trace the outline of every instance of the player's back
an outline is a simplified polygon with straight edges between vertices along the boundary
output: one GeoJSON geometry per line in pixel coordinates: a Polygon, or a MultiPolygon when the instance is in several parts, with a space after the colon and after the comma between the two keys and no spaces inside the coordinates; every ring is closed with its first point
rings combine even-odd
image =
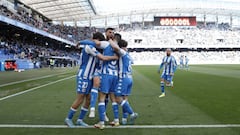
{"type": "Polygon", "coordinates": [[[133,62],[129,54],[127,52],[126,54],[120,57],[119,60],[119,77],[123,77],[125,76],[132,75],[132,64],[133,62]]]}
{"type": "MultiPolygon", "coordinates": [[[[118,61],[116,60],[111,60],[109,61],[103,61],[102,66],[102,74],[107,74],[117,76],[118,66],[118,61]]],[[[112,56],[116,55],[113,49],[110,44],[104,48],[103,51],[103,55],[108,56],[112,56]]]]}
{"type": "MultiPolygon", "coordinates": [[[[83,77],[85,79],[92,79],[96,63],[97,59],[97,58],[87,53],[85,49],[86,47],[85,45],[84,50],[83,48],[81,53],[80,60],[80,65],[78,75],[79,76],[83,77]]],[[[92,47],[91,45],[90,47],[92,47]]]]}
{"type": "Polygon", "coordinates": [[[184,59],[181,55],[180,60],[180,64],[182,64],[184,59]]]}
{"type": "Polygon", "coordinates": [[[188,63],[189,62],[189,58],[187,57],[185,57],[185,62],[188,63]]]}

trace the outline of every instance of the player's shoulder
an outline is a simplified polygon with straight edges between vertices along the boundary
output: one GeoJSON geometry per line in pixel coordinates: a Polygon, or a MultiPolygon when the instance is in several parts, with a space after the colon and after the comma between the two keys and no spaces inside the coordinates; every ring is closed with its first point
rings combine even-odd
{"type": "Polygon", "coordinates": [[[95,42],[89,39],[87,39],[79,41],[80,45],[90,45],[95,46],[96,45],[95,42]]]}
{"type": "Polygon", "coordinates": [[[176,59],[175,58],[172,54],[171,57],[172,59],[176,59]]]}
{"type": "Polygon", "coordinates": [[[110,43],[107,41],[100,41],[100,48],[104,49],[110,46],[110,43]]]}
{"type": "Polygon", "coordinates": [[[91,45],[88,45],[84,46],[84,51],[89,54],[90,53],[94,51],[97,51],[95,47],[96,46],[91,45]]]}
{"type": "Polygon", "coordinates": [[[123,50],[125,49],[120,48],[118,53],[120,56],[124,56],[128,54],[127,51],[123,50]]]}
{"type": "Polygon", "coordinates": [[[93,45],[87,45],[85,46],[84,47],[85,50],[90,48],[91,49],[96,47],[93,45]]]}

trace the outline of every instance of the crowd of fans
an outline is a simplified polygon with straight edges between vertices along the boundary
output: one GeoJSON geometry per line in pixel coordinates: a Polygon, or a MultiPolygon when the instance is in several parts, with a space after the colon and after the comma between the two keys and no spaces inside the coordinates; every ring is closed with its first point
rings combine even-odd
{"type": "MultiPolygon", "coordinates": [[[[154,45],[184,45],[191,46],[200,45],[204,45],[208,44],[213,45],[219,44],[219,42],[225,43],[222,45],[229,45],[233,44],[235,45],[240,43],[240,31],[229,31],[229,25],[222,23],[221,25],[220,23],[216,30],[215,24],[209,24],[205,27],[201,26],[201,22],[198,27],[190,29],[189,28],[185,29],[166,28],[155,30],[157,29],[153,29],[153,24],[145,22],[146,27],[143,27],[143,23],[133,22],[132,25],[120,25],[119,29],[124,38],[128,40],[131,46],[137,43],[133,40],[141,38],[142,40],[140,44],[149,46],[154,45]]],[[[92,33],[99,31],[103,31],[103,29],[97,29],[94,27],[83,27],[60,25],[55,25],[50,22],[44,22],[42,18],[36,17],[24,10],[17,9],[15,13],[11,11],[16,9],[9,10],[6,6],[0,5],[0,14],[18,21],[25,23],[29,25],[45,31],[57,36],[68,40],[74,42],[91,37],[92,33]]]]}
{"type": "Polygon", "coordinates": [[[15,59],[32,59],[40,57],[47,57],[54,56],[65,57],[78,58],[79,56],[79,52],[75,51],[69,51],[65,50],[55,49],[45,46],[40,46],[33,43],[32,44],[26,43],[22,43],[21,41],[11,40],[1,39],[0,37],[0,50],[1,50],[3,55],[9,56],[11,59],[11,57],[15,59]]]}
{"type": "Polygon", "coordinates": [[[11,11],[6,7],[2,5],[0,5],[0,15],[2,15],[18,21],[26,24],[31,26],[42,30],[67,40],[74,42],[91,37],[92,36],[90,35],[100,29],[97,29],[93,27],[75,27],[63,25],[55,25],[49,22],[44,22],[43,19],[39,18],[36,19],[34,16],[23,10],[16,10],[16,12],[13,12],[11,11]]]}
{"type": "MultiPolygon", "coordinates": [[[[215,24],[208,24],[207,26],[201,25],[194,28],[162,28],[154,29],[152,22],[146,22],[144,28],[142,23],[136,23],[138,22],[126,25],[120,25],[118,31],[122,35],[123,39],[127,40],[130,48],[169,48],[167,47],[176,48],[215,48],[222,47],[229,48],[236,47],[240,48],[240,31],[231,31],[228,24],[219,24],[217,28],[215,24]]],[[[60,25],[55,25],[49,22],[45,22],[40,18],[33,15],[25,11],[26,10],[14,9],[10,10],[3,5],[0,5],[0,15],[2,15],[50,33],[54,35],[68,40],[74,42],[91,37],[92,33],[99,31],[103,32],[105,29],[97,29],[93,27],[79,27],[60,25]]],[[[78,59],[80,55],[78,51],[69,51],[51,48],[46,45],[44,46],[39,46],[38,44],[21,42],[22,41],[8,40],[0,36],[0,55],[5,56],[11,59],[21,59],[38,60],[42,57],[49,57],[53,56],[62,57],[69,57],[74,59],[78,59]]],[[[213,51],[215,52],[186,52],[182,53],[178,52],[173,53],[178,58],[183,55],[188,56],[191,64],[207,63],[212,63],[216,62],[219,63],[224,62],[233,63],[240,62],[240,51],[222,52],[213,51]]],[[[145,63],[146,64],[156,64],[160,63],[161,59],[164,55],[164,52],[153,51],[153,52],[146,51],[144,52],[130,52],[137,64],[145,63]]]]}
{"type": "Polygon", "coordinates": [[[154,29],[140,30],[136,30],[124,31],[120,32],[123,36],[124,39],[126,39],[131,47],[137,46],[148,47],[150,48],[154,46],[162,46],[160,47],[166,46],[185,47],[193,47],[191,48],[200,47],[220,47],[224,46],[227,47],[236,47],[237,44],[240,48],[240,31],[231,31],[209,30],[195,28],[193,29],[168,29],[164,28],[166,29],[154,29]]]}
{"type": "Polygon", "coordinates": [[[40,46],[36,44],[32,43],[22,43],[24,42],[11,39],[13,40],[7,40],[6,38],[0,37],[0,60],[28,60],[32,62],[33,63],[41,63],[43,67],[49,65],[49,59],[52,58],[56,59],[56,66],[61,66],[63,63],[65,67],[67,63],[65,62],[70,62],[72,67],[73,61],[75,66],[76,64],[79,59],[80,55],[80,50],[68,49],[63,50],[50,47],[46,46],[40,46]]]}

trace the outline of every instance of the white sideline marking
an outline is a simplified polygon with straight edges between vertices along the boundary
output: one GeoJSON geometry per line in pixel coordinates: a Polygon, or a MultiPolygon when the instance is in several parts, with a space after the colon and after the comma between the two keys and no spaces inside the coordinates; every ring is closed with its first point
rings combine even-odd
{"type": "Polygon", "coordinates": [[[30,78],[32,79],[27,79],[19,81],[12,82],[0,85],[0,87],[2,87],[6,86],[20,83],[34,80],[42,79],[54,76],[63,74],[67,74],[65,73],[60,73],[58,74],[48,75],[40,77],[30,78]]]}
{"type": "MultiPolygon", "coordinates": [[[[110,126],[106,126],[106,128],[119,128],[123,129],[126,128],[139,129],[137,128],[144,129],[157,129],[155,128],[165,129],[172,128],[170,129],[183,128],[239,128],[240,126],[240,124],[218,124],[216,125],[130,125],[115,127],[110,126]]],[[[12,124],[0,124],[0,128],[70,128],[65,125],[30,125],[12,124]]],[[[85,127],[76,126],[73,128],[94,128],[93,126],[85,127]]]]}
{"type": "Polygon", "coordinates": [[[26,93],[40,88],[53,84],[57,83],[61,81],[62,81],[75,77],[75,75],[68,77],[52,82],[42,85],[28,89],[14,94],[1,98],[0,97],[0,101],[13,97],[26,93]]]}

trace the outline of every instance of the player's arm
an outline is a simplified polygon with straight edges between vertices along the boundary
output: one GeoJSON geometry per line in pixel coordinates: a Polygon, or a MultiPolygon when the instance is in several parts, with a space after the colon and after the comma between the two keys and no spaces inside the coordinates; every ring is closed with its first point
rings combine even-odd
{"type": "Polygon", "coordinates": [[[101,60],[106,61],[113,60],[117,60],[118,58],[118,56],[117,55],[113,56],[105,56],[98,52],[95,47],[92,47],[88,45],[84,47],[86,48],[85,49],[86,53],[87,53],[95,57],[97,57],[101,60]]]}
{"type": "Polygon", "coordinates": [[[92,40],[95,42],[97,48],[103,49],[107,47],[110,43],[108,41],[104,41],[94,40],[96,39],[92,40]]]}
{"type": "Polygon", "coordinates": [[[177,63],[175,58],[173,56],[172,61],[173,71],[171,72],[173,73],[169,74],[173,76],[177,69],[177,63]]]}
{"type": "Polygon", "coordinates": [[[77,43],[75,46],[76,49],[79,49],[80,47],[80,43],[77,43]]]}
{"type": "Polygon", "coordinates": [[[160,65],[158,69],[158,73],[160,73],[160,71],[162,68],[164,64],[163,60],[164,62],[164,58],[163,57],[162,62],[160,65]]]}
{"type": "Polygon", "coordinates": [[[96,43],[90,40],[86,40],[88,39],[79,41],[79,44],[82,45],[90,45],[95,46],[96,44],[96,43]]]}
{"type": "Polygon", "coordinates": [[[105,56],[100,53],[98,53],[96,57],[97,57],[101,60],[104,61],[117,60],[120,58],[116,55],[112,56],[105,56]]]}
{"type": "Polygon", "coordinates": [[[177,69],[177,62],[175,58],[173,58],[173,72],[175,73],[177,69]]]}
{"type": "Polygon", "coordinates": [[[81,45],[83,46],[88,45],[95,46],[96,45],[95,42],[92,41],[88,39],[84,39],[86,40],[82,40],[77,43],[75,47],[77,49],[78,49],[82,46],[81,45]]]}
{"type": "Polygon", "coordinates": [[[112,47],[113,48],[115,52],[119,52],[120,50],[120,48],[116,42],[115,42],[111,39],[110,38],[109,42],[112,47]]]}
{"type": "MultiPolygon", "coordinates": [[[[111,39],[110,38],[109,42],[112,47],[113,48],[115,52],[117,52],[119,56],[123,56],[127,54],[127,51],[124,50],[118,46],[118,44],[111,39]]],[[[132,64],[133,62],[133,60],[131,59],[132,64]]]]}
{"type": "Polygon", "coordinates": [[[134,64],[134,61],[132,57],[130,55],[131,64],[134,64]]]}

